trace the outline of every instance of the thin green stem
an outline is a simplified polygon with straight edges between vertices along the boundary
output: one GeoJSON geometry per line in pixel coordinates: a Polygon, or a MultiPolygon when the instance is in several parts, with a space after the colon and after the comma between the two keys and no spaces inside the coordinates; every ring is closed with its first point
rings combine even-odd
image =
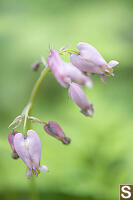
{"type": "Polygon", "coordinates": [[[35,97],[40,86],[43,80],[46,76],[49,71],[49,67],[46,67],[42,72],[34,87],[31,94],[30,98],[29,103],[31,103],[30,110],[34,102],[35,97]]]}
{"type": "Polygon", "coordinates": [[[59,54],[70,53],[80,54],[79,53],[79,52],[75,50],[69,49],[65,49],[67,50],[61,50],[63,51],[59,52],[59,54]]]}
{"type": "Polygon", "coordinates": [[[24,124],[24,128],[23,129],[25,135],[26,133],[26,129],[28,116],[32,108],[34,101],[35,97],[40,86],[42,82],[46,76],[49,71],[50,71],[49,68],[50,67],[46,67],[41,73],[40,77],[39,78],[35,84],[32,91],[29,101],[29,102],[25,109],[25,115],[24,124]]]}
{"type": "Polygon", "coordinates": [[[31,103],[30,103],[26,106],[25,111],[24,125],[23,130],[24,134],[26,134],[26,127],[27,123],[28,115],[31,105],[31,103]]]}
{"type": "Polygon", "coordinates": [[[39,198],[38,199],[38,194],[35,181],[35,177],[32,175],[30,178],[29,182],[30,181],[29,185],[30,183],[29,187],[30,185],[30,200],[38,200],[39,198]]]}

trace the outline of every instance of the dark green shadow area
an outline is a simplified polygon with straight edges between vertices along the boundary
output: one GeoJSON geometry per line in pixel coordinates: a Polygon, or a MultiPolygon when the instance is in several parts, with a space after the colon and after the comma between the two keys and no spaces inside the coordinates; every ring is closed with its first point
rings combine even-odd
{"type": "MultiPolygon", "coordinates": [[[[88,196],[77,196],[64,194],[58,193],[54,193],[50,192],[48,193],[39,193],[38,198],[38,200],[44,200],[42,199],[49,200],[63,200],[61,199],[66,200],[93,200],[95,199],[88,196]]],[[[4,194],[0,194],[0,199],[3,200],[10,200],[8,199],[19,200],[17,199],[22,200],[28,200],[32,199],[30,198],[28,193],[24,192],[19,192],[15,193],[15,196],[12,196],[12,199],[11,196],[7,196],[4,194]]]]}

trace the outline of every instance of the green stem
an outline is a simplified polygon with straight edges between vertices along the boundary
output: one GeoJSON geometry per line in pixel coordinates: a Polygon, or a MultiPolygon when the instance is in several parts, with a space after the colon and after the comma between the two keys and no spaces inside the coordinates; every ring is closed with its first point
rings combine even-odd
{"type": "Polygon", "coordinates": [[[26,128],[28,116],[30,110],[31,104],[30,102],[26,107],[25,109],[25,113],[24,124],[23,131],[25,135],[26,133],[26,128]]]}
{"type": "Polygon", "coordinates": [[[29,182],[30,181],[29,185],[30,183],[30,200],[38,200],[39,198],[38,199],[38,194],[35,181],[35,177],[32,175],[30,178],[29,182]]]}
{"type": "Polygon", "coordinates": [[[49,71],[50,71],[49,68],[50,67],[46,67],[42,72],[34,87],[32,91],[31,96],[29,102],[30,104],[31,102],[30,110],[34,102],[35,97],[40,86],[43,80],[46,76],[49,71]]]}
{"type": "Polygon", "coordinates": [[[59,54],[70,53],[80,54],[79,53],[79,52],[75,50],[69,49],[65,49],[67,50],[61,50],[63,51],[59,52],[59,54]]]}
{"type": "Polygon", "coordinates": [[[41,73],[40,77],[39,78],[35,84],[32,91],[29,101],[29,102],[25,109],[25,115],[24,124],[24,128],[23,129],[25,135],[26,133],[27,119],[29,114],[31,111],[34,101],[35,97],[40,86],[42,82],[46,76],[49,71],[50,71],[49,68],[50,67],[46,67],[41,73]]]}

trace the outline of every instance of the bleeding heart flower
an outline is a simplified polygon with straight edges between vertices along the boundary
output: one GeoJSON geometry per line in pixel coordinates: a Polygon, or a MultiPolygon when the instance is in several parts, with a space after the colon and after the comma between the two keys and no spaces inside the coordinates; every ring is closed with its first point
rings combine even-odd
{"type": "Polygon", "coordinates": [[[91,45],[86,43],[80,42],[79,44],[78,42],[77,48],[81,51],[79,52],[81,53],[77,54],[72,53],[70,59],[73,65],[74,65],[83,72],[90,74],[94,73],[103,75],[104,74],[109,74],[113,76],[113,71],[112,67],[114,67],[119,64],[118,62],[113,60],[108,63],[107,63],[101,55],[97,50],[96,48],[91,45]]]}
{"type": "Polygon", "coordinates": [[[14,138],[14,146],[16,151],[19,156],[25,163],[29,169],[27,170],[27,174],[26,174],[28,178],[30,177],[32,173],[37,176],[40,172],[40,170],[48,172],[48,168],[44,165],[40,165],[41,153],[41,143],[40,139],[38,135],[35,131],[31,130],[28,130],[27,132],[27,136],[25,137],[20,133],[16,134],[14,138]]]}

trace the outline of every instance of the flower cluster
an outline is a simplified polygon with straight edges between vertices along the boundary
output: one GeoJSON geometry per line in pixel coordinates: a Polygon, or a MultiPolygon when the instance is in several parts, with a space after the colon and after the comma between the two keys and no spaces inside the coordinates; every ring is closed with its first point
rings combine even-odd
{"type": "Polygon", "coordinates": [[[80,42],[77,46],[80,52],[76,53],[71,53],[70,58],[71,63],[64,62],[60,57],[59,53],[57,53],[54,49],[50,50],[50,54],[51,54],[48,58],[48,64],[50,68],[50,69],[54,74],[57,80],[63,87],[68,88],[68,93],[69,95],[72,99],[80,108],[82,113],[86,116],[92,116],[94,111],[93,106],[93,105],[89,103],[85,94],[81,88],[82,87],[87,86],[85,87],[91,88],[93,84],[92,83],[91,75],[94,74],[100,74],[101,78],[104,82],[106,81],[106,77],[108,74],[112,76],[114,76],[112,68],[118,64],[118,62],[113,60],[108,63],[107,63],[97,50],[92,46],[89,44],[80,42]]]}
{"type": "Polygon", "coordinates": [[[94,112],[93,105],[88,101],[87,97],[82,88],[85,87],[92,88],[93,85],[92,80],[92,74],[100,74],[101,80],[105,82],[107,75],[114,76],[113,69],[118,63],[117,61],[111,60],[108,64],[104,59],[98,51],[94,47],[89,44],[80,42],[77,46],[79,51],[68,49],[63,49],[57,52],[56,50],[52,49],[50,50],[50,54],[47,62],[42,58],[41,62],[35,62],[32,68],[33,70],[37,71],[40,65],[43,64],[45,67],[40,76],[33,89],[29,102],[25,108],[21,115],[17,116],[13,122],[11,123],[9,127],[14,126],[13,131],[8,134],[8,140],[12,150],[12,156],[15,160],[20,157],[27,166],[28,168],[26,175],[27,175],[28,179],[32,174],[36,176],[42,171],[48,171],[48,168],[44,165],[40,165],[41,153],[41,141],[39,135],[33,130],[26,130],[27,121],[34,122],[41,124],[47,134],[52,136],[66,145],[70,144],[71,140],[70,138],[66,136],[64,132],[57,122],[51,121],[47,123],[29,115],[37,91],[42,81],[46,77],[47,72],[51,71],[54,75],[57,80],[63,88],[68,88],[68,96],[80,107],[80,111],[86,116],[92,117],[94,112]],[[65,62],[61,59],[60,55],[66,54],[64,53],[70,53],[70,63],[65,62]],[[23,134],[16,131],[15,130],[20,124],[24,118],[24,129],[23,134]]]}
{"type": "MultiPolygon", "coordinates": [[[[12,158],[16,159],[20,157],[25,163],[27,165],[28,169],[26,175],[28,179],[33,173],[36,177],[41,172],[39,171],[44,171],[48,172],[48,168],[44,165],[40,165],[41,153],[41,141],[39,135],[33,130],[28,130],[26,134],[26,135],[21,134],[23,133],[15,132],[14,129],[12,133],[11,131],[8,136],[8,140],[12,150],[12,158]]],[[[53,121],[49,121],[48,123],[42,122],[40,121],[41,124],[45,124],[44,127],[45,132],[59,140],[64,144],[69,144],[71,141],[71,139],[65,135],[65,134],[59,125],[59,124],[53,121]]],[[[39,119],[31,119],[35,122],[39,119]]]]}

